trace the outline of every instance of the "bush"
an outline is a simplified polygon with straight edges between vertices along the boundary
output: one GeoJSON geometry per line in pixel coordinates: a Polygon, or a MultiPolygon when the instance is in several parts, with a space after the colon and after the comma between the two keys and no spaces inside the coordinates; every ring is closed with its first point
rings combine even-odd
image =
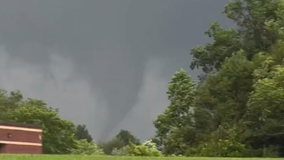
{"type": "Polygon", "coordinates": [[[270,147],[265,147],[263,150],[263,157],[268,157],[272,158],[279,157],[279,150],[278,152],[279,148],[278,146],[268,146],[270,147]]]}
{"type": "Polygon", "coordinates": [[[213,141],[213,140],[208,143],[205,143],[205,144],[201,146],[199,156],[214,157],[243,157],[246,153],[246,149],[245,145],[240,143],[228,140],[224,140],[220,139],[217,143],[213,141]]]}
{"type": "Polygon", "coordinates": [[[81,140],[77,140],[76,143],[76,148],[72,149],[71,153],[73,154],[80,155],[102,155],[104,154],[103,150],[98,147],[94,142],[89,142],[85,139],[81,140]]]}
{"type": "Polygon", "coordinates": [[[158,150],[156,144],[154,143],[150,140],[140,145],[135,145],[131,143],[129,146],[128,154],[132,156],[157,156],[155,157],[159,156],[162,156],[161,152],[158,150]]]}
{"type": "Polygon", "coordinates": [[[116,149],[120,149],[124,147],[125,146],[127,145],[124,142],[118,138],[114,137],[116,138],[114,138],[107,142],[103,143],[104,142],[98,143],[98,146],[103,149],[104,153],[107,155],[111,155],[112,151],[116,148],[116,149]]]}
{"type": "Polygon", "coordinates": [[[125,146],[123,147],[119,149],[120,148],[114,148],[112,151],[111,155],[118,156],[127,156],[129,152],[129,146],[125,146]]]}
{"type": "Polygon", "coordinates": [[[199,148],[201,147],[190,147],[186,150],[185,155],[186,156],[200,156],[201,149],[199,148]]]}

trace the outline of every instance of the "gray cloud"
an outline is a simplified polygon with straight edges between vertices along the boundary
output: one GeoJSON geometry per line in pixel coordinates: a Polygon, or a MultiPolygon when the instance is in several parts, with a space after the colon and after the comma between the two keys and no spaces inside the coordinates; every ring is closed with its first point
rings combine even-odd
{"type": "MultiPolygon", "coordinates": [[[[201,44],[209,40],[202,34],[208,27],[209,23],[217,20],[229,27],[229,24],[220,13],[227,0],[214,1],[210,0],[181,0],[177,1],[167,0],[85,0],[24,0],[5,0],[0,2],[0,43],[4,48],[2,55],[6,55],[7,65],[5,70],[15,70],[15,74],[20,75],[23,81],[8,79],[1,73],[4,83],[0,84],[5,88],[12,89],[23,88],[24,93],[32,97],[36,96],[47,101],[51,105],[60,109],[63,116],[76,122],[87,124],[96,139],[105,139],[116,132],[120,126],[124,127],[127,123],[127,128],[134,131],[139,137],[145,138],[144,134],[138,132],[136,128],[143,119],[133,121],[136,116],[129,116],[140,110],[147,117],[152,116],[166,107],[167,101],[160,97],[166,91],[157,86],[165,86],[166,81],[169,81],[172,73],[182,67],[188,69],[190,61],[189,51],[194,46],[201,44]],[[154,95],[151,90],[145,88],[145,77],[149,76],[164,82],[155,86],[159,82],[147,83],[146,88],[158,87],[154,95]],[[163,67],[154,73],[149,68],[149,63],[153,68],[162,64],[163,67]],[[36,71],[32,72],[22,66],[36,67],[36,71]],[[151,59],[157,59],[153,65],[151,59]],[[150,99],[156,96],[158,101],[150,99]],[[31,75],[35,77],[43,77],[30,79],[31,75]],[[28,84],[32,87],[24,87],[28,84]]],[[[149,119],[145,118],[145,130],[149,129],[149,135],[154,130],[149,119]]],[[[190,74],[196,77],[198,71],[190,71],[190,74]]]]}

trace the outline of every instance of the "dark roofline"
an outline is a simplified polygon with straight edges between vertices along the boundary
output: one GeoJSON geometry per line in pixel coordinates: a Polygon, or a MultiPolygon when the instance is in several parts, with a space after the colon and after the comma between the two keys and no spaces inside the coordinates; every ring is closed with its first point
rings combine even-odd
{"type": "Polygon", "coordinates": [[[21,123],[7,122],[0,121],[0,125],[7,126],[20,127],[27,128],[42,129],[42,126],[34,124],[21,123]]]}

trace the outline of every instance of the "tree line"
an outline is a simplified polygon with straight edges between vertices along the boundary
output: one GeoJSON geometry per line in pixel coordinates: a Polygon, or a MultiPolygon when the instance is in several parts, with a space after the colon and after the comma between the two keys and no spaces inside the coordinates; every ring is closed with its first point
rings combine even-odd
{"type": "Polygon", "coordinates": [[[45,102],[41,100],[29,98],[24,100],[22,93],[20,91],[16,91],[8,92],[1,89],[0,92],[0,120],[7,122],[15,122],[19,123],[36,124],[42,126],[43,132],[43,136],[42,140],[43,146],[43,153],[48,154],[75,154],[85,151],[81,148],[87,148],[92,150],[96,154],[101,154],[104,152],[96,146],[92,141],[92,139],[87,130],[85,125],[80,125],[76,126],[73,122],[60,118],[58,114],[59,110],[47,106],[45,102]]]}
{"type": "Polygon", "coordinates": [[[150,141],[141,144],[139,139],[135,138],[128,130],[122,130],[113,138],[107,142],[101,142],[95,143],[87,128],[87,126],[82,124],[76,125],[73,122],[60,118],[58,114],[59,110],[48,106],[44,101],[30,98],[24,99],[22,93],[19,91],[8,92],[0,88],[0,121],[33,124],[42,126],[43,132],[42,142],[43,144],[43,154],[70,154],[81,155],[79,154],[88,155],[121,155],[144,156],[162,156],[161,152],[157,150],[156,144],[150,141]]]}
{"type": "Polygon", "coordinates": [[[43,144],[43,154],[73,154],[77,155],[81,154],[88,155],[112,155],[155,156],[161,156],[161,152],[156,149],[156,144],[149,141],[141,144],[139,139],[135,138],[128,130],[122,130],[113,138],[107,142],[98,142],[96,145],[85,124],[76,125],[72,122],[61,118],[58,114],[59,110],[48,106],[44,101],[30,98],[24,99],[22,93],[19,91],[8,92],[0,88],[0,121],[30,124],[34,124],[42,126],[43,132],[42,142],[43,144]]]}
{"type": "Polygon", "coordinates": [[[191,49],[191,54],[193,58],[190,68],[193,69],[199,68],[203,71],[199,78],[199,83],[194,83],[184,70],[176,72],[169,83],[167,92],[170,103],[164,113],[159,115],[154,125],[157,129],[155,138],[159,145],[163,146],[163,153],[167,155],[178,154],[189,156],[243,157],[284,157],[284,51],[284,4],[282,0],[234,0],[225,5],[223,13],[235,24],[235,28],[228,29],[224,28],[217,22],[213,23],[205,33],[209,37],[214,41],[191,49]]]}
{"type": "Polygon", "coordinates": [[[24,99],[19,91],[9,93],[1,89],[0,94],[0,115],[2,120],[26,123],[39,124],[43,126],[43,147],[44,153],[55,154],[99,154],[145,156],[171,156],[175,155],[190,156],[231,157],[284,157],[284,40],[284,2],[280,0],[232,0],[224,8],[223,14],[235,24],[234,28],[225,29],[217,22],[212,23],[205,34],[214,41],[192,49],[190,53],[193,59],[189,68],[202,70],[198,82],[194,82],[190,76],[182,69],[176,72],[169,83],[167,92],[169,104],[163,113],[158,115],[153,124],[156,129],[156,134],[150,139],[142,143],[128,131],[122,130],[114,137],[110,141],[94,143],[85,125],[75,125],[69,121],[61,119],[58,115],[58,110],[48,107],[43,101],[35,99],[24,99]]]}

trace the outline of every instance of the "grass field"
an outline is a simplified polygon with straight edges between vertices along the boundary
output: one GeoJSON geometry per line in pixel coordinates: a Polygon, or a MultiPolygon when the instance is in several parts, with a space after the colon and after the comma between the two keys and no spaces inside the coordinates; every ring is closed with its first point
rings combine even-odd
{"type": "Polygon", "coordinates": [[[251,160],[263,159],[268,160],[283,160],[283,158],[196,158],[176,157],[157,157],[159,158],[153,157],[124,157],[104,156],[72,156],[68,155],[64,156],[38,155],[0,155],[0,160],[213,160],[211,159],[216,160],[220,159],[225,160],[244,160],[242,159],[251,160]]]}

